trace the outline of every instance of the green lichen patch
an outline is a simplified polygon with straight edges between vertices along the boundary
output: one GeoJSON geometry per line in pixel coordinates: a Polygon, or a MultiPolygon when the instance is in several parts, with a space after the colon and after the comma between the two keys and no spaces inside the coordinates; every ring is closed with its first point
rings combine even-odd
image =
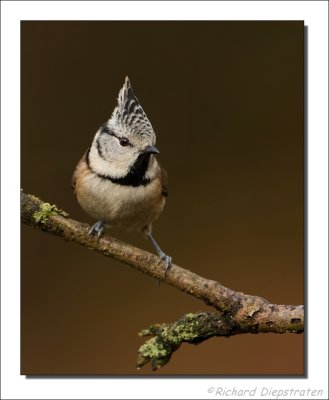
{"type": "Polygon", "coordinates": [[[59,215],[66,217],[69,215],[65,212],[59,209],[54,205],[52,205],[49,203],[43,203],[38,210],[34,212],[33,217],[36,223],[39,223],[44,224],[47,222],[48,218],[52,216],[59,215]]]}
{"type": "Polygon", "coordinates": [[[203,340],[212,334],[212,330],[209,321],[209,317],[207,313],[189,313],[182,317],[180,320],[173,324],[153,325],[139,333],[140,336],[146,336],[155,335],[147,341],[139,348],[137,364],[139,368],[150,361],[153,370],[166,364],[169,360],[173,352],[184,342],[197,343],[203,340]]]}
{"type": "Polygon", "coordinates": [[[156,336],[146,341],[139,349],[137,361],[137,367],[141,367],[149,362],[151,362],[152,369],[155,370],[160,367],[166,364],[169,360],[172,354],[178,346],[170,341],[166,340],[160,336],[156,336]]]}
{"type": "Polygon", "coordinates": [[[168,355],[168,351],[164,348],[163,343],[159,342],[158,342],[156,337],[149,339],[144,345],[143,344],[140,348],[140,353],[142,353],[145,357],[152,358],[156,358],[163,357],[167,355],[168,355]]]}

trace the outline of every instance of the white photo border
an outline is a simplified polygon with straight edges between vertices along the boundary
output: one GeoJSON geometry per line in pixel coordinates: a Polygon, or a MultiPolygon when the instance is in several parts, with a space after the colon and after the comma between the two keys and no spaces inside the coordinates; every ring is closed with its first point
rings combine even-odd
{"type": "MultiPolygon", "coordinates": [[[[259,396],[264,386],[269,392],[263,398],[302,398],[301,394],[291,397],[283,392],[279,396],[274,390],[323,390],[315,398],[328,398],[328,150],[328,1],[123,1],[4,1],[1,6],[1,155],[1,236],[2,240],[1,247],[1,324],[2,328],[1,349],[2,399],[125,399],[129,398],[160,399],[237,398],[230,390],[251,390],[257,387],[259,396]],[[20,20],[105,20],[107,15],[109,20],[304,20],[308,30],[308,88],[307,92],[308,172],[308,262],[307,353],[307,378],[235,378],[207,377],[200,379],[156,378],[70,378],[28,378],[20,375],[20,253],[17,240],[20,230],[20,202],[19,198],[20,170],[20,20]],[[220,387],[227,388],[226,395],[218,392],[220,387]]],[[[238,398],[260,398],[246,393],[238,398]]]]}

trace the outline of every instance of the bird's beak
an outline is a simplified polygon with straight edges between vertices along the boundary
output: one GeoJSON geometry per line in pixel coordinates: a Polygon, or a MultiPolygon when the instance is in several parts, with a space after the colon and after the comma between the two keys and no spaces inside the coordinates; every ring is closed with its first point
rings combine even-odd
{"type": "Polygon", "coordinates": [[[158,149],[155,147],[151,145],[149,145],[141,152],[144,154],[158,154],[160,153],[158,149]]]}

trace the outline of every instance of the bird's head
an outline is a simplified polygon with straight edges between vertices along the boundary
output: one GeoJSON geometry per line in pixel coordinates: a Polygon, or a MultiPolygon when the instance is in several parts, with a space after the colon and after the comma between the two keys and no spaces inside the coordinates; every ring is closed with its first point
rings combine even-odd
{"type": "Polygon", "coordinates": [[[126,77],[124,84],[119,93],[118,98],[118,103],[113,112],[111,117],[97,132],[94,138],[90,154],[94,165],[99,172],[105,174],[110,173],[112,177],[119,178],[126,175],[132,167],[137,161],[142,159],[149,160],[150,156],[159,152],[155,146],[156,139],[155,133],[152,126],[138,100],[134,94],[128,77],[126,77]]]}

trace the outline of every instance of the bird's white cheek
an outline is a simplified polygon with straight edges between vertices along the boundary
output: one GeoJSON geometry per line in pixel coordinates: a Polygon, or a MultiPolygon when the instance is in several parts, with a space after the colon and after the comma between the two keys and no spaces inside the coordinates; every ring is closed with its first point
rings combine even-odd
{"type": "Polygon", "coordinates": [[[105,158],[100,156],[96,146],[92,146],[89,155],[89,160],[92,170],[99,174],[104,175],[108,175],[114,178],[119,178],[125,176],[129,171],[131,166],[135,161],[138,155],[126,153],[124,154],[120,154],[114,150],[105,155],[105,158]]]}

